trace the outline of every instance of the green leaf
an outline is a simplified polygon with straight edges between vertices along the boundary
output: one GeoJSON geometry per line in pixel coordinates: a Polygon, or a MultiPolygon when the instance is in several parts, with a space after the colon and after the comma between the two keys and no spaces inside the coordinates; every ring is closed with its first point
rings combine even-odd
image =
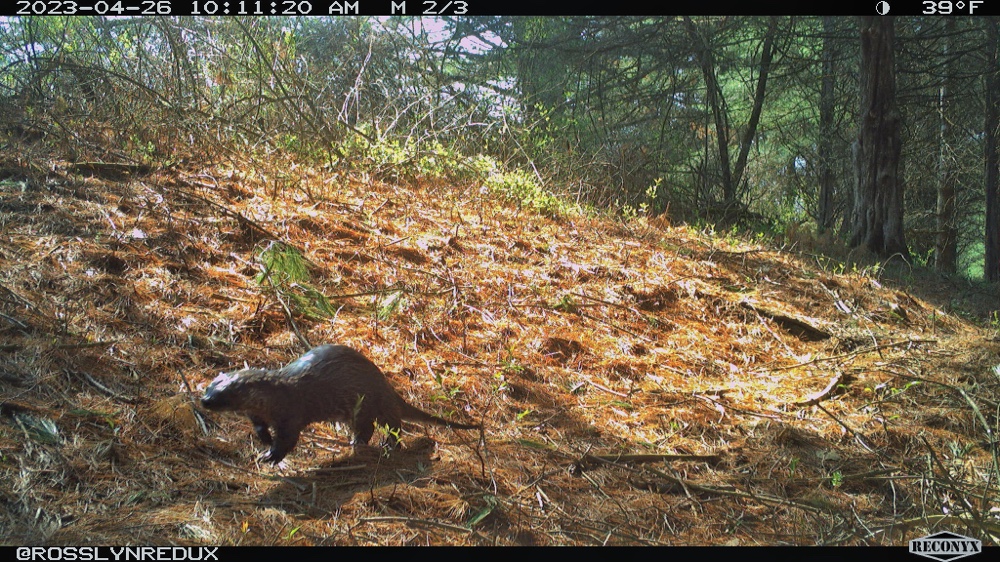
{"type": "Polygon", "coordinates": [[[491,495],[485,495],[483,498],[486,504],[483,508],[469,519],[466,524],[469,528],[473,527],[480,522],[491,513],[498,504],[498,503],[495,497],[491,495]]]}

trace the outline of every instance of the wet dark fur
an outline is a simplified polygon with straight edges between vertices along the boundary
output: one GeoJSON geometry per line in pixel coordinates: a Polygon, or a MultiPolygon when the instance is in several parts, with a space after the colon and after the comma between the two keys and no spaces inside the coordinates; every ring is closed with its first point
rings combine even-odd
{"type": "Polygon", "coordinates": [[[458,424],[426,413],[406,403],[392,387],[378,367],[355,349],[339,345],[323,345],[313,349],[279,370],[247,369],[220,375],[210,384],[201,400],[202,405],[209,410],[238,412],[249,416],[258,437],[271,448],[262,459],[277,464],[293,449],[302,430],[311,423],[321,421],[336,421],[348,424],[353,429],[355,445],[368,443],[374,432],[375,423],[389,426],[388,445],[395,447],[398,441],[396,436],[403,420],[433,423],[459,429],[479,429],[478,425],[458,424]]]}

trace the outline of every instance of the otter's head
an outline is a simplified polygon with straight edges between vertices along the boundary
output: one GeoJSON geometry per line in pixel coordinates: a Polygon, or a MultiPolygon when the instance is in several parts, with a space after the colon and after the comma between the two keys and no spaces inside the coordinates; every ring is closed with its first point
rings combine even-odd
{"type": "Polygon", "coordinates": [[[204,396],[201,399],[202,406],[209,410],[220,411],[232,411],[240,409],[242,402],[241,394],[239,390],[242,371],[236,371],[234,372],[221,374],[212,381],[206,389],[204,396]]]}

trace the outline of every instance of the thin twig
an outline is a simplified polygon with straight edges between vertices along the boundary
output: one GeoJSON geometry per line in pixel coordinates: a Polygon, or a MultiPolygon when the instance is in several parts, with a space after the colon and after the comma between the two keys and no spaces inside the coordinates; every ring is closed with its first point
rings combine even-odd
{"type": "Polygon", "coordinates": [[[840,355],[827,357],[820,357],[804,362],[793,365],[769,369],[769,372],[775,372],[793,369],[817,363],[841,359],[872,352],[900,346],[921,343],[937,343],[938,339],[910,339],[888,344],[878,344],[840,355]]]}

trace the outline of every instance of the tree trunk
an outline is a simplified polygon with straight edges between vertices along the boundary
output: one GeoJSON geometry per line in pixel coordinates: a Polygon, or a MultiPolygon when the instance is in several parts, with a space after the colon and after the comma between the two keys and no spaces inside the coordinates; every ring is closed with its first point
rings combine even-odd
{"type": "Polygon", "coordinates": [[[957,231],[955,202],[956,192],[955,160],[953,154],[953,147],[955,142],[953,129],[950,124],[952,119],[951,98],[955,90],[955,61],[949,60],[952,55],[950,45],[956,29],[956,20],[950,17],[945,23],[944,47],[942,55],[945,73],[939,96],[940,144],[938,168],[937,233],[935,248],[935,269],[942,272],[951,273],[956,272],[957,252],[957,231]]]}
{"type": "Polygon", "coordinates": [[[689,34],[696,47],[696,51],[706,85],[707,101],[714,116],[722,178],[724,202],[727,207],[739,203],[737,193],[759,122],[766,93],[766,86],[776,48],[775,39],[778,17],[770,17],[762,44],[759,69],[751,114],[743,135],[739,140],[740,146],[735,165],[731,168],[729,147],[730,125],[727,105],[716,75],[714,56],[710,42],[703,37],[690,17],[685,16],[684,20],[689,34]]]}
{"type": "Polygon", "coordinates": [[[833,203],[834,181],[832,145],[834,134],[834,114],[835,108],[834,85],[834,54],[833,44],[834,20],[833,16],[823,16],[823,29],[822,72],[819,115],[819,133],[818,146],[821,171],[820,176],[819,203],[817,222],[817,230],[820,235],[833,225],[833,203]]]}
{"type": "Polygon", "coordinates": [[[744,136],[741,140],[740,150],[733,173],[733,181],[736,186],[740,184],[746,165],[749,153],[755,137],[761,114],[766,91],[766,86],[775,49],[775,37],[778,19],[774,17],[770,17],[761,50],[761,56],[753,106],[750,118],[746,127],[744,136]]]}
{"type": "Polygon", "coordinates": [[[860,71],[861,123],[856,145],[854,226],[851,241],[851,247],[863,246],[878,256],[886,258],[896,254],[909,258],[903,231],[903,187],[900,169],[901,139],[901,120],[896,101],[893,45],[894,39],[894,17],[862,16],[861,21],[861,66],[860,71]]]}
{"type": "Polygon", "coordinates": [[[984,18],[987,35],[986,51],[988,64],[985,83],[986,106],[984,127],[985,139],[984,147],[986,203],[986,230],[984,276],[989,281],[1000,281],[1000,198],[998,192],[1000,181],[1000,155],[998,155],[998,126],[1000,126],[1000,54],[1000,33],[996,17],[984,18]]]}
{"type": "Polygon", "coordinates": [[[717,80],[713,53],[708,41],[704,39],[690,17],[684,15],[684,20],[690,37],[695,44],[696,51],[706,85],[706,98],[714,117],[722,178],[723,194],[726,206],[736,201],[736,186],[732,176],[728,143],[729,139],[729,129],[728,112],[722,92],[717,80]]]}

